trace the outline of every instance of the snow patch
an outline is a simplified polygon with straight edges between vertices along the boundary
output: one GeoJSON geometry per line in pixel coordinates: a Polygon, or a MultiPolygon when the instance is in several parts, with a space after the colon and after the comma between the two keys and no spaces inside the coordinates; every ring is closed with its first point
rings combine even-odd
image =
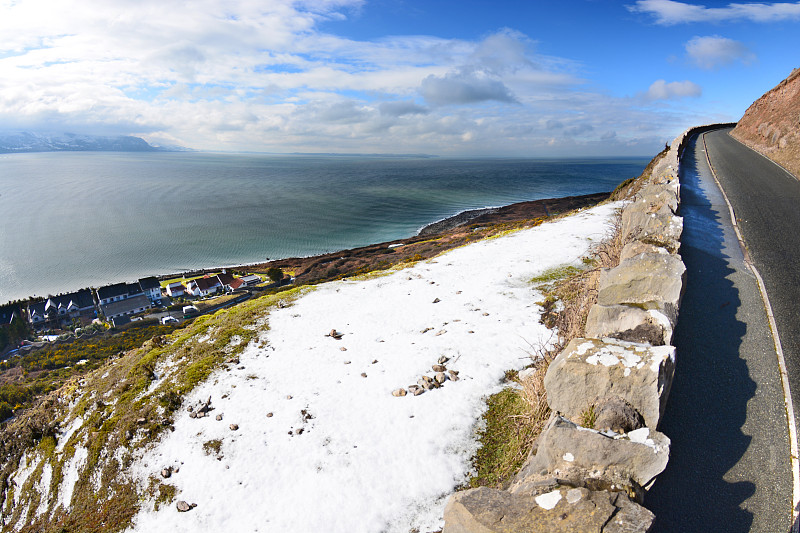
{"type": "Polygon", "coordinates": [[[560,490],[555,490],[545,494],[540,495],[535,498],[536,503],[542,508],[546,510],[552,510],[558,503],[562,498],[560,490]]]}

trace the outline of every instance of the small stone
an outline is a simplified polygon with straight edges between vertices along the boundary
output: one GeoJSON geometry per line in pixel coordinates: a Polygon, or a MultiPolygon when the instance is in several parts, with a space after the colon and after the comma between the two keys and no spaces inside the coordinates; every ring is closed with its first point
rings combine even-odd
{"type": "Polygon", "coordinates": [[[191,506],[191,508],[193,508],[197,507],[197,504],[196,503],[192,503],[191,506]]]}
{"type": "Polygon", "coordinates": [[[450,370],[449,372],[448,370],[449,378],[452,381],[457,381],[459,380],[458,373],[457,371],[450,370]]]}
{"type": "Polygon", "coordinates": [[[348,360],[343,363],[346,365],[347,365],[351,364],[351,361],[348,360]]]}
{"type": "Polygon", "coordinates": [[[272,412],[268,412],[266,416],[268,417],[266,418],[270,418],[274,416],[272,412]]]}
{"type": "Polygon", "coordinates": [[[434,303],[435,304],[440,302],[441,301],[438,297],[434,299],[432,303],[434,303]]]}
{"type": "Polygon", "coordinates": [[[343,351],[347,351],[347,348],[345,347],[340,347],[340,351],[345,352],[343,351]]]}
{"type": "Polygon", "coordinates": [[[372,364],[377,364],[378,362],[378,360],[376,359],[372,361],[372,364]]]}
{"type": "Polygon", "coordinates": [[[196,414],[198,413],[192,412],[191,412],[189,416],[191,417],[189,418],[196,419],[198,415],[196,414]]]}
{"type": "Polygon", "coordinates": [[[435,372],[444,372],[446,371],[446,367],[444,365],[440,364],[437,364],[432,366],[432,370],[435,372]]]}
{"type": "Polygon", "coordinates": [[[176,505],[178,512],[187,512],[194,508],[194,506],[190,505],[185,501],[181,500],[182,501],[178,501],[176,505]]]}
{"type": "Polygon", "coordinates": [[[137,423],[141,425],[146,423],[148,421],[144,418],[139,418],[138,420],[137,418],[137,423]]]}
{"type": "Polygon", "coordinates": [[[443,365],[449,361],[449,358],[445,356],[440,356],[437,362],[439,363],[437,364],[443,365]]]}
{"type": "Polygon", "coordinates": [[[221,421],[223,418],[222,414],[218,414],[217,416],[216,414],[216,419],[217,421],[221,421]]]}
{"type": "Polygon", "coordinates": [[[367,374],[365,373],[361,373],[361,377],[364,378],[368,377],[367,376],[367,374]]]}
{"type": "Polygon", "coordinates": [[[437,372],[435,376],[435,382],[439,384],[443,384],[446,380],[447,378],[445,373],[443,372],[437,372]]]}
{"type": "Polygon", "coordinates": [[[229,426],[232,431],[235,431],[239,429],[239,428],[238,424],[230,424],[230,426],[229,426]]]}
{"type": "Polygon", "coordinates": [[[405,389],[401,388],[399,389],[395,390],[391,393],[395,397],[401,397],[406,396],[407,392],[405,389]]]}
{"type": "Polygon", "coordinates": [[[287,395],[286,398],[287,400],[291,400],[292,398],[292,396],[291,395],[287,395]]]}
{"type": "Polygon", "coordinates": [[[489,316],[489,313],[485,312],[481,314],[483,315],[481,316],[489,316]]]}
{"type": "Polygon", "coordinates": [[[423,334],[429,331],[433,330],[433,328],[431,327],[427,327],[420,332],[423,334]]]}
{"type": "Polygon", "coordinates": [[[409,391],[415,396],[417,396],[424,393],[425,389],[417,385],[413,385],[409,386],[409,391]]]}
{"type": "Polygon", "coordinates": [[[163,478],[167,478],[171,477],[172,472],[170,468],[166,468],[161,470],[161,475],[163,478]]]}
{"type": "Polygon", "coordinates": [[[187,409],[187,411],[191,413],[192,411],[193,413],[194,408],[193,410],[193,406],[189,406],[187,409]]]}

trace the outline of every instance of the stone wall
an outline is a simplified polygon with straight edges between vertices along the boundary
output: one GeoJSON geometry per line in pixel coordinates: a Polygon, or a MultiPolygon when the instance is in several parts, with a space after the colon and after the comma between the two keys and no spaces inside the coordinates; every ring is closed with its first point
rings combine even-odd
{"type": "Polygon", "coordinates": [[[584,337],[573,339],[551,363],[545,378],[548,402],[554,413],[507,491],[483,487],[454,494],[447,503],[443,533],[556,532],[649,532],[655,516],[641,505],[643,496],[667,465],[671,440],[657,430],[669,395],[676,362],[675,348],[671,344],[685,281],[685,267],[678,253],[683,222],[679,214],[680,186],[678,178],[679,159],[690,137],[704,127],[690,129],[674,140],[667,152],[657,163],[632,201],[623,206],[622,230],[625,243],[618,267],[604,270],[599,277],[597,302],[589,311],[584,337]]]}

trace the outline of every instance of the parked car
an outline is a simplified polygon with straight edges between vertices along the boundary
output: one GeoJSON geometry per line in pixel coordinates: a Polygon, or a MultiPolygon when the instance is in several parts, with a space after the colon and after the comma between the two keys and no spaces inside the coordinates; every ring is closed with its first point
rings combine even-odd
{"type": "Polygon", "coordinates": [[[199,310],[194,306],[192,305],[188,305],[190,306],[184,306],[183,308],[183,312],[184,318],[188,318],[199,314],[199,310]]]}
{"type": "Polygon", "coordinates": [[[177,323],[180,321],[176,318],[171,316],[161,317],[161,324],[163,325],[175,323],[177,323]]]}

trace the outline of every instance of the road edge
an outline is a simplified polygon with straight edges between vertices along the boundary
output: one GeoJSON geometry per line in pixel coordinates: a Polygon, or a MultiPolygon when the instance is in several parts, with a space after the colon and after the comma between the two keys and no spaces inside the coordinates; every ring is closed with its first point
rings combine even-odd
{"type": "Polygon", "coordinates": [[[792,533],[800,533],[800,520],[798,520],[798,509],[800,502],[800,452],[798,452],[797,426],[784,355],[773,311],[763,279],[755,266],[750,259],[744,240],[737,223],[734,210],[711,164],[705,140],[706,131],[700,134],[707,162],[713,177],[728,207],[733,227],[743,253],[745,265],[752,271],[757,281],[767,315],[775,346],[784,395],[784,402],[790,441],[790,453],[793,483],[792,512],[792,533]]]}

